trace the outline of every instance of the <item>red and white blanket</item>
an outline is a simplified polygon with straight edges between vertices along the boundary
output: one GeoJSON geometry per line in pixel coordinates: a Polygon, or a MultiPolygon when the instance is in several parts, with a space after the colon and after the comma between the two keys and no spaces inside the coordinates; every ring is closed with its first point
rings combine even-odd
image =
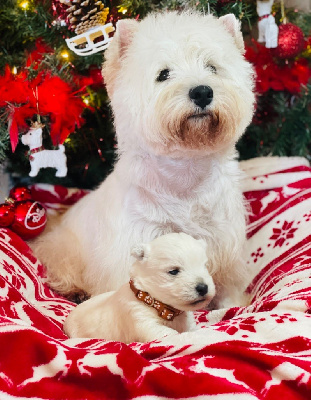
{"type": "MultiPolygon", "coordinates": [[[[244,181],[245,196],[250,206],[247,243],[245,256],[251,272],[249,291],[253,297],[252,304],[247,307],[196,313],[199,330],[165,338],[146,344],[138,343],[126,344],[92,339],[68,339],[62,330],[62,325],[69,312],[75,305],[51,291],[44,282],[44,267],[35,259],[26,243],[7,229],[0,229],[0,399],[26,398],[37,399],[168,399],[287,399],[311,399],[311,171],[306,160],[300,158],[288,159],[266,158],[240,163],[246,174],[244,181]]],[[[33,190],[38,199],[55,208],[57,203],[69,205],[83,193],[58,187],[47,188],[39,185],[33,190]]]]}

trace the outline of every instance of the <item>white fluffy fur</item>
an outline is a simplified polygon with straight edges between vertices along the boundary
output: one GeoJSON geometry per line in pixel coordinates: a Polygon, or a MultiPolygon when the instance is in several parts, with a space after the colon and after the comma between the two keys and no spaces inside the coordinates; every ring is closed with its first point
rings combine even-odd
{"type": "Polygon", "coordinates": [[[47,266],[48,280],[51,286],[61,293],[68,294],[82,289],[92,295],[117,289],[128,280],[131,261],[130,251],[135,244],[149,241],[168,232],[183,232],[206,241],[212,274],[217,288],[216,307],[240,302],[238,298],[245,287],[247,277],[240,257],[245,238],[245,213],[239,180],[240,174],[235,157],[235,143],[242,134],[252,118],[254,98],[252,68],[243,56],[244,47],[238,21],[231,15],[218,19],[210,15],[171,12],[150,15],[141,22],[130,20],[119,21],[114,39],[107,51],[103,71],[105,81],[113,110],[118,144],[118,160],[113,171],[101,185],[66,212],[59,223],[38,238],[32,246],[39,259],[47,266]],[[199,85],[208,85],[214,90],[213,100],[201,116],[196,117],[202,112],[189,97],[189,90],[199,85]],[[170,69],[169,79],[162,82],[155,80],[162,69],[170,69]],[[217,69],[215,74],[211,65],[217,69]]]}
{"type": "Polygon", "coordinates": [[[195,329],[195,323],[192,311],[205,306],[210,302],[215,293],[215,287],[212,279],[208,271],[208,258],[206,254],[206,243],[201,240],[196,240],[190,236],[183,233],[172,233],[160,237],[132,252],[136,259],[130,271],[130,275],[137,289],[147,292],[154,298],[184,312],[172,321],[167,321],[158,316],[157,311],[137,299],[127,283],[123,285],[116,291],[98,295],[77,306],[68,316],[64,325],[64,331],[71,337],[86,337],[120,341],[126,343],[151,341],[162,337],[195,329]],[[200,296],[195,289],[198,284],[206,284],[209,292],[204,296],[200,296]],[[170,275],[169,271],[178,267],[179,272],[176,276],[170,275]]]}

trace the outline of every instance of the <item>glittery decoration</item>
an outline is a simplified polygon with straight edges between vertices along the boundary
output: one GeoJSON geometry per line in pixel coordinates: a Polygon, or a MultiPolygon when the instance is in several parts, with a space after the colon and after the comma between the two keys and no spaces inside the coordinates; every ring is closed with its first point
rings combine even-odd
{"type": "Polygon", "coordinates": [[[273,51],[273,55],[279,58],[284,59],[292,58],[298,55],[302,50],[304,46],[304,36],[302,30],[297,26],[291,23],[286,23],[288,24],[283,24],[279,26],[278,47],[272,50],[273,51]]]}

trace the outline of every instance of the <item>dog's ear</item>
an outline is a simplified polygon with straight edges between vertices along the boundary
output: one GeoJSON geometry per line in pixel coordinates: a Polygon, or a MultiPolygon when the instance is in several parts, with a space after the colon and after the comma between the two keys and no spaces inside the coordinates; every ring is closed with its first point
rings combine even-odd
{"type": "Polygon", "coordinates": [[[137,245],[132,248],[131,255],[135,257],[137,260],[142,261],[142,260],[146,261],[149,256],[150,250],[150,246],[147,244],[140,244],[138,245],[137,245]]]}
{"type": "Polygon", "coordinates": [[[137,29],[139,24],[138,21],[131,19],[125,19],[123,20],[119,20],[117,23],[116,28],[116,32],[119,48],[119,56],[123,57],[122,56],[126,51],[128,47],[132,41],[134,34],[135,33],[137,29]]]}
{"type": "Polygon", "coordinates": [[[233,37],[235,41],[236,45],[241,53],[243,54],[245,53],[245,49],[243,37],[241,30],[241,24],[239,20],[238,21],[234,15],[235,14],[228,14],[219,18],[219,21],[223,24],[226,29],[233,37]]]}
{"type": "Polygon", "coordinates": [[[135,20],[127,19],[117,21],[116,30],[113,39],[105,53],[105,61],[102,70],[102,74],[104,79],[108,94],[111,97],[113,90],[113,86],[119,70],[122,56],[125,54],[140,23],[135,20]]]}

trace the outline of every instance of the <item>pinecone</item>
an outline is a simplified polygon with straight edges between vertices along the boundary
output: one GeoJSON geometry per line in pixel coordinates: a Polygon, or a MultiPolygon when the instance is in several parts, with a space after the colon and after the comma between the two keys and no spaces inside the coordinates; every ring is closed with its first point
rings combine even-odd
{"type": "Polygon", "coordinates": [[[76,34],[80,34],[95,26],[105,24],[109,10],[109,8],[105,8],[105,6],[101,0],[74,0],[70,3],[73,4],[66,10],[68,14],[68,18],[70,26],[74,30],[76,34]]]}

